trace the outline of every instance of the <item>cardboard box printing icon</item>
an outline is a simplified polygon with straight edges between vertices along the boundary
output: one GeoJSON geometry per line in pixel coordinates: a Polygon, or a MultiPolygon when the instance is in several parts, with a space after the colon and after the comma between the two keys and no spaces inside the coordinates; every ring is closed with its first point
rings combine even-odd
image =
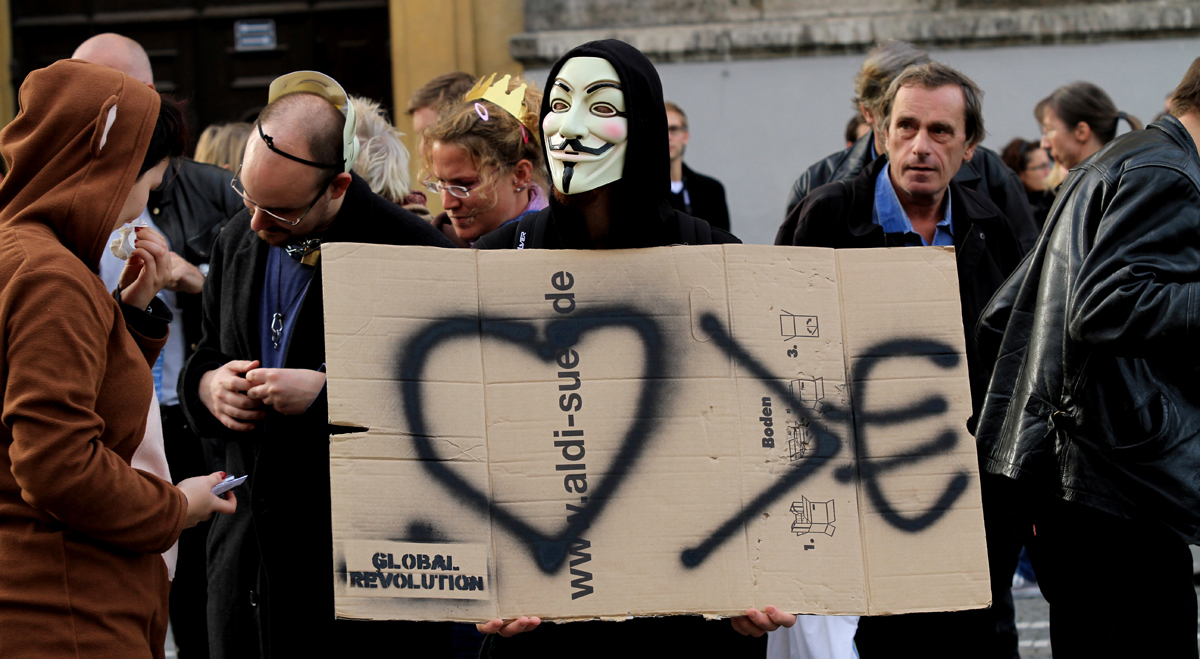
{"type": "Polygon", "coordinates": [[[792,525],[792,531],[797,535],[804,535],[814,533],[821,533],[832,536],[835,530],[832,522],[836,521],[834,501],[818,502],[810,502],[806,497],[798,502],[793,502],[790,511],[797,516],[792,525]]]}
{"type": "Polygon", "coordinates": [[[984,607],[990,600],[974,441],[964,429],[971,410],[953,249],[834,250],[738,245],[614,251],[476,251],[333,244],[323,247],[330,422],[351,431],[331,439],[336,615],[349,618],[476,621],[529,614],[559,620],[678,614],[733,615],[770,604],[795,613],[880,614],[984,607]]]}

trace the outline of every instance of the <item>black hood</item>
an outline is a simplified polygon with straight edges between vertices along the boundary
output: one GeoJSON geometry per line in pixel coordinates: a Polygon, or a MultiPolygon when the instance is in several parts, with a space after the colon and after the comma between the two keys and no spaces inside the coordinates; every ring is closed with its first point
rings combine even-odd
{"type": "MultiPolygon", "coordinates": [[[[670,187],[670,169],[667,121],[661,83],[655,67],[639,50],[624,42],[610,39],[585,43],[569,51],[555,62],[550,71],[545,87],[540,114],[543,121],[549,112],[549,92],[558,73],[567,60],[577,57],[596,57],[609,61],[618,74],[625,98],[628,124],[628,138],[622,178],[613,184],[611,220],[609,242],[612,246],[637,247],[662,244],[660,234],[675,215],[665,200],[670,187]]],[[[582,229],[581,216],[552,197],[550,201],[552,213],[558,225],[578,224],[582,229]]],[[[550,157],[543,138],[542,146],[548,175],[550,157]]]]}

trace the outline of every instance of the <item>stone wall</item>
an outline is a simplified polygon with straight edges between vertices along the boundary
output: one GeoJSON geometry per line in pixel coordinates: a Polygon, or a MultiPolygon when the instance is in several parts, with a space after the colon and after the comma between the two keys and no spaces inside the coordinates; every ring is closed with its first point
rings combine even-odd
{"type": "Polygon", "coordinates": [[[979,47],[1097,42],[1117,39],[1176,38],[1200,35],[1200,0],[1162,0],[1146,2],[1123,2],[1026,0],[839,0],[836,4],[824,0],[525,0],[526,32],[511,38],[512,57],[531,67],[543,66],[579,43],[600,38],[618,38],[631,43],[659,62],[704,61],[858,53],[884,37],[902,39],[928,47],[979,47]]]}

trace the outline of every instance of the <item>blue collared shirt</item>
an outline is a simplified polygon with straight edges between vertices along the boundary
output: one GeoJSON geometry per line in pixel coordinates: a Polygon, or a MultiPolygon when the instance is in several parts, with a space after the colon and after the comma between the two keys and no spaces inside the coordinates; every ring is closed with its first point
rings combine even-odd
{"type": "Polygon", "coordinates": [[[890,163],[886,163],[876,180],[872,221],[883,228],[886,234],[904,234],[906,246],[954,246],[950,190],[948,186],[946,190],[944,218],[936,226],[936,231],[932,243],[926,242],[922,236],[915,231],[901,204],[890,180],[889,171],[890,163]]]}

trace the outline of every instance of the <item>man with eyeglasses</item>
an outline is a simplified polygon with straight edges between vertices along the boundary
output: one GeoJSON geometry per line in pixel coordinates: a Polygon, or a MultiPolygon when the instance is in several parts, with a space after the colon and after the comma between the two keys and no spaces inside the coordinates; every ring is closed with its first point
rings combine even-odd
{"type": "Polygon", "coordinates": [[[730,231],[730,221],[724,186],[716,179],[693,171],[684,164],[683,156],[690,137],[688,121],[685,113],[679,106],[669,101],[664,103],[667,113],[670,162],[671,186],[667,201],[674,209],[707,221],[711,226],[730,231]]]}
{"type": "Polygon", "coordinates": [[[180,391],[187,418],[202,434],[225,439],[227,472],[250,477],[239,492],[242,513],[214,525],[209,536],[209,620],[212,657],[337,655],[334,639],[354,639],[355,653],[380,657],[402,633],[420,648],[416,656],[449,655],[449,628],[411,623],[366,623],[334,620],[333,606],[327,404],[324,394],[324,317],[320,273],[320,247],[328,241],[452,247],[450,243],[426,222],[371,192],[366,182],[350,170],[358,150],[353,111],[339,83],[320,73],[303,71],[282,76],[270,85],[269,104],[262,112],[232,186],[247,207],[232,219],[216,243],[203,293],[203,338],[181,374],[180,391]]]}

